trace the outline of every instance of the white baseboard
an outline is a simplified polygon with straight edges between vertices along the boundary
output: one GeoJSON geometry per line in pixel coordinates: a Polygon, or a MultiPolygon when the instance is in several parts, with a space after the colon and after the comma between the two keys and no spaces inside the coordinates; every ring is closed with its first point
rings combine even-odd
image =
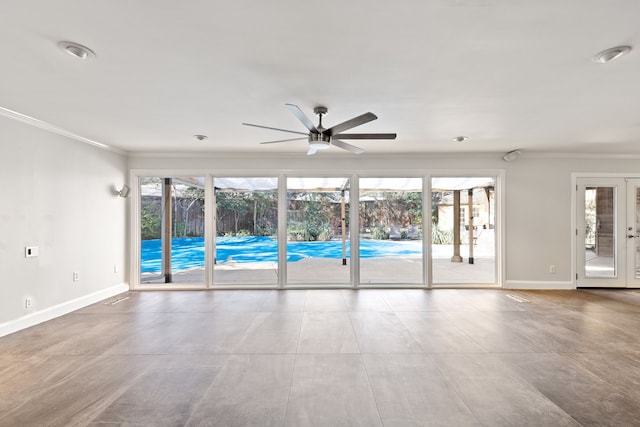
{"type": "Polygon", "coordinates": [[[123,283],[66,302],[38,311],[8,322],[0,324],[0,337],[2,337],[38,324],[61,316],[121,293],[129,291],[129,286],[123,283]]]}
{"type": "Polygon", "coordinates": [[[507,280],[504,287],[506,289],[536,290],[571,290],[576,289],[575,284],[571,281],[529,281],[511,280],[507,280]]]}

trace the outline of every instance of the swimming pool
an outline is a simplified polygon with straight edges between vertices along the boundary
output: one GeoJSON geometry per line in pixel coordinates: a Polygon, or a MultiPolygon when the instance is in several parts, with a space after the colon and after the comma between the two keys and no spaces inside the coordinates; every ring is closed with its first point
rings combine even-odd
{"type": "MultiPolygon", "coordinates": [[[[269,237],[216,237],[216,256],[217,262],[277,262],[277,241],[269,237]]],[[[423,253],[420,241],[406,242],[398,242],[386,240],[376,240],[362,239],[360,243],[360,258],[368,258],[400,256],[404,257],[419,256],[423,253]]],[[[173,238],[172,243],[172,267],[174,271],[204,266],[204,238],[173,238]]],[[[337,240],[318,242],[287,242],[287,260],[292,263],[308,257],[342,259],[342,242],[337,240]]],[[[141,272],[146,273],[157,272],[161,271],[161,240],[143,240],[141,250],[141,272]]],[[[347,240],[347,258],[349,258],[350,244],[347,240]]]]}

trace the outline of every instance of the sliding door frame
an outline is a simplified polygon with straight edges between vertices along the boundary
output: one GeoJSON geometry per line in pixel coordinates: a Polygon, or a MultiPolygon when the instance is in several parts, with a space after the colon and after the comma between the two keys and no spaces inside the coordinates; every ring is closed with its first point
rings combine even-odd
{"type": "Polygon", "coordinates": [[[211,202],[210,192],[211,188],[211,175],[208,171],[196,170],[184,170],[146,169],[142,170],[132,169],[130,173],[130,205],[129,238],[130,246],[128,251],[129,259],[129,285],[131,290],[169,290],[173,289],[184,290],[196,290],[207,289],[212,277],[211,267],[208,260],[211,254],[211,237],[213,233],[209,215],[211,209],[205,208],[204,240],[205,250],[204,283],[175,283],[159,285],[155,284],[142,284],[140,279],[141,259],[141,224],[140,220],[141,210],[140,178],[151,177],[171,178],[195,176],[205,178],[205,206],[211,202]]]}
{"type": "Polygon", "coordinates": [[[441,172],[433,171],[426,176],[425,183],[429,189],[429,206],[430,206],[432,194],[432,187],[431,183],[433,178],[462,177],[492,177],[495,179],[494,202],[495,225],[494,262],[494,283],[480,283],[476,284],[470,283],[441,283],[433,285],[433,269],[432,257],[430,248],[432,238],[431,234],[432,220],[430,210],[428,215],[429,219],[429,239],[426,244],[429,246],[428,259],[429,264],[428,279],[429,288],[503,288],[506,275],[505,254],[506,243],[504,230],[505,206],[504,200],[505,190],[505,170],[449,170],[441,172]]]}
{"type": "MultiPolygon", "coordinates": [[[[344,173],[331,172],[322,176],[350,178],[349,236],[350,240],[350,283],[346,285],[323,285],[305,284],[287,285],[287,258],[286,254],[287,232],[287,177],[318,177],[322,172],[293,170],[286,171],[221,169],[210,170],[192,169],[131,169],[130,174],[131,191],[130,200],[129,239],[129,282],[131,290],[206,289],[284,289],[342,288],[346,289],[389,288],[416,288],[429,289],[433,287],[431,245],[432,235],[431,200],[432,194],[431,183],[433,177],[495,177],[495,283],[465,284],[454,283],[438,285],[434,287],[469,288],[503,288],[505,275],[505,249],[504,217],[505,171],[493,169],[480,170],[389,170],[382,173],[370,170],[355,170],[344,173]],[[141,209],[139,177],[177,177],[181,176],[197,176],[205,178],[205,259],[205,284],[192,284],[148,285],[140,282],[141,209]],[[277,285],[216,285],[212,262],[215,251],[215,195],[213,189],[213,178],[230,176],[247,177],[259,177],[270,176],[278,178],[278,279],[277,285]],[[422,200],[423,228],[422,251],[422,284],[381,284],[372,286],[360,283],[359,230],[359,179],[370,177],[391,178],[395,177],[422,178],[422,200]]],[[[572,230],[575,228],[575,194],[572,201],[572,230]]],[[[571,174],[574,187],[577,176],[594,176],[598,174],[571,174]]],[[[575,261],[575,238],[573,239],[572,256],[575,261]]],[[[625,174],[620,176],[640,178],[640,175],[625,174]]],[[[575,277],[575,262],[571,276],[575,277]]],[[[613,176],[610,174],[601,174],[601,176],[613,176]]]]}

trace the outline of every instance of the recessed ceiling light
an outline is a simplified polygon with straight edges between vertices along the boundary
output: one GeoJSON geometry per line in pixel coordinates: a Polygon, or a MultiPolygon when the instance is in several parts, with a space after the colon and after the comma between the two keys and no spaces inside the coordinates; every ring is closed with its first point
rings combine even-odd
{"type": "Polygon", "coordinates": [[[76,58],[84,60],[90,57],[95,57],[95,53],[90,49],[85,46],[81,45],[77,43],[66,41],[62,41],[58,43],[58,47],[70,55],[76,58]]]}
{"type": "Polygon", "coordinates": [[[199,134],[194,135],[192,136],[199,141],[202,141],[208,139],[208,136],[199,134]]]}
{"type": "Polygon", "coordinates": [[[594,62],[602,63],[606,63],[623,56],[627,54],[631,50],[631,46],[619,46],[610,48],[603,51],[594,56],[593,59],[594,62]]]}
{"type": "Polygon", "coordinates": [[[503,157],[504,161],[509,162],[513,161],[520,157],[521,153],[521,150],[518,149],[507,152],[503,157]]]}
{"type": "Polygon", "coordinates": [[[454,140],[454,141],[459,143],[464,142],[469,139],[467,136],[458,136],[452,139],[454,140]]]}

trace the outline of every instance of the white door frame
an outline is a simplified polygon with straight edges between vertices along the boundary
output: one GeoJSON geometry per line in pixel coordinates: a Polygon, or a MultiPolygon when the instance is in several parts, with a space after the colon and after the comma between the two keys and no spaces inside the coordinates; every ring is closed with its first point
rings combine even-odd
{"type": "Polygon", "coordinates": [[[586,286],[582,277],[580,284],[578,279],[581,266],[580,259],[584,252],[584,241],[580,241],[583,235],[579,228],[584,226],[584,220],[580,221],[578,217],[583,212],[578,212],[578,180],[593,179],[593,184],[606,186],[614,182],[618,185],[618,200],[623,201],[616,204],[623,209],[617,213],[618,223],[617,239],[617,246],[619,257],[618,280],[608,285],[606,278],[601,281],[593,280],[591,286],[630,288],[640,287],[640,280],[635,278],[635,245],[639,243],[640,237],[630,240],[627,236],[627,228],[631,225],[633,234],[640,235],[640,230],[636,229],[636,224],[631,220],[635,215],[635,203],[631,203],[631,190],[635,185],[640,186],[640,174],[624,173],[572,173],[572,188],[571,225],[574,237],[572,241],[572,277],[574,288],[580,286],[586,286]]]}

